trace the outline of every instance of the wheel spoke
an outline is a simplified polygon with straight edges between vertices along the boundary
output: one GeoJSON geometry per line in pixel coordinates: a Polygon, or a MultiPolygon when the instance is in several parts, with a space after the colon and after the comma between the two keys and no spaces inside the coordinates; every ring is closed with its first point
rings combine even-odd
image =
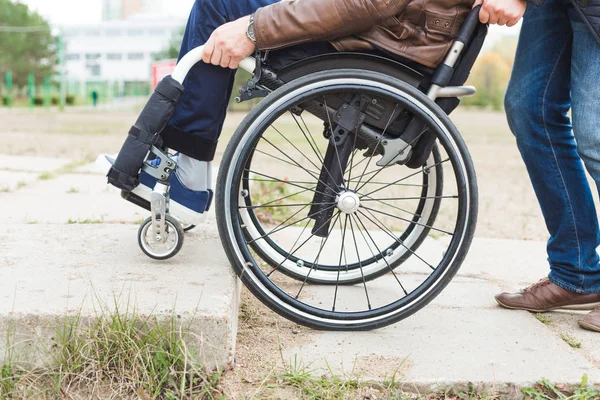
{"type": "Polygon", "coordinates": [[[382,253],[366,227],[360,219],[355,213],[354,215],[353,215],[363,228],[368,237],[370,238],[374,246],[381,255],[383,260],[401,288],[405,294],[408,297],[408,293],[402,284],[394,270],[391,267],[386,259],[384,254],[382,253]]]}
{"type": "Polygon", "coordinates": [[[360,270],[363,284],[367,301],[368,309],[372,311],[372,308],[370,300],[368,291],[365,277],[363,269],[362,262],[359,251],[354,230],[353,222],[351,217],[349,221],[354,244],[360,270]]]}
{"type": "Polygon", "coordinates": [[[386,188],[396,184],[404,181],[414,176],[424,173],[426,173],[433,168],[434,168],[447,162],[451,159],[448,158],[435,164],[429,167],[423,169],[414,173],[408,175],[382,187],[375,190],[366,194],[361,196],[361,198],[367,196],[369,196],[382,190],[386,189],[386,188]]]}
{"type": "MultiPolygon", "coordinates": [[[[387,130],[392,122],[398,108],[398,104],[396,103],[393,111],[375,147],[375,149],[379,148],[387,130]]],[[[364,177],[373,157],[369,157],[369,159],[366,166],[365,167],[361,176],[361,178],[364,177]]],[[[357,192],[362,188],[362,186],[359,188],[361,180],[359,179],[356,186],[354,191],[357,192]]]]}
{"type": "MultiPolygon", "coordinates": [[[[431,196],[409,197],[387,198],[373,198],[365,199],[361,198],[361,201],[377,201],[379,202],[384,201],[407,200],[411,200],[434,199],[459,199],[459,195],[453,195],[449,196],[431,196]]],[[[369,197],[371,196],[363,195],[363,197],[369,197]]]]}
{"type": "MultiPolygon", "coordinates": [[[[348,215],[346,215],[344,224],[342,232],[342,239],[341,243],[340,256],[338,264],[338,269],[337,273],[336,284],[333,303],[332,312],[335,312],[337,297],[338,292],[339,288],[339,283],[340,273],[342,265],[342,257],[344,257],[345,264],[346,268],[346,271],[348,271],[348,267],[347,260],[345,252],[345,240],[346,230],[348,219],[348,215]]],[[[341,219],[339,219],[340,227],[341,229],[341,219]]]]}
{"type": "Polygon", "coordinates": [[[340,215],[340,211],[330,218],[327,222],[323,224],[323,226],[331,221],[335,216],[336,220],[331,224],[326,238],[322,239],[321,243],[320,248],[315,259],[312,264],[312,266],[304,280],[295,298],[298,299],[310,276],[312,272],[316,269],[315,267],[319,260],[324,247],[329,239],[336,223],[340,215]]]}
{"type": "MultiPolygon", "coordinates": [[[[295,213],[285,221],[268,233],[249,242],[246,243],[251,244],[258,240],[263,239],[273,234],[281,231],[287,228],[295,225],[308,219],[312,219],[312,216],[308,216],[301,219],[297,221],[282,227],[283,224],[284,224],[298,214],[308,207],[307,205],[295,213]],[[281,227],[280,229],[277,228],[281,227]]],[[[322,210],[321,210],[314,214],[315,216],[322,213],[327,211],[336,206],[334,205],[322,210]]]]}
{"type": "MultiPolygon", "coordinates": [[[[420,134],[403,148],[396,154],[402,154],[407,148],[411,146],[418,141],[425,131],[424,131],[420,134]]],[[[358,191],[361,189],[377,176],[383,169],[382,167],[375,175],[374,175],[361,186],[361,188],[356,190],[358,191]]]]}
{"type": "Polygon", "coordinates": [[[375,201],[397,210],[400,211],[404,212],[408,214],[413,215],[420,218],[422,216],[413,212],[408,211],[402,208],[395,206],[384,201],[383,200],[387,200],[389,199],[385,199],[381,200],[381,199],[368,198],[370,199],[360,201],[375,201]]]}
{"type": "Polygon", "coordinates": [[[359,212],[372,223],[378,226],[389,236],[424,263],[431,269],[435,271],[436,268],[426,261],[415,252],[404,244],[405,243],[396,236],[378,219],[369,211],[367,210],[369,213],[377,222],[373,221],[366,215],[360,211],[359,212]]]}
{"type": "Polygon", "coordinates": [[[455,234],[444,230],[443,230],[424,224],[420,223],[400,217],[384,212],[361,205],[360,208],[361,208],[375,212],[381,214],[410,223],[413,223],[420,226],[446,234],[452,236],[455,234]]]}
{"type": "MultiPolygon", "coordinates": [[[[324,160],[320,151],[321,150],[317,151],[318,147],[314,141],[314,138],[310,135],[313,141],[310,140],[294,114],[294,113],[290,111],[290,114],[296,123],[298,127],[309,144],[311,148],[315,154],[320,163],[324,163],[324,160]]],[[[306,124],[303,119],[303,121],[305,126],[309,133],[310,134],[310,132],[306,124]]]]}
{"type": "Polygon", "coordinates": [[[287,180],[281,180],[261,179],[249,178],[244,180],[249,181],[257,182],[276,183],[291,183],[303,185],[313,185],[316,183],[314,182],[301,181],[287,180]]]}
{"type": "Polygon", "coordinates": [[[273,205],[269,205],[247,206],[240,206],[237,208],[242,209],[248,209],[269,208],[294,207],[300,207],[318,205],[334,205],[337,203],[333,202],[324,203],[320,202],[322,203],[307,203],[295,204],[273,205]]]}
{"type": "MultiPolygon", "coordinates": [[[[315,236],[312,232],[311,235],[300,245],[295,249],[289,253],[288,254],[284,260],[268,274],[267,273],[267,277],[269,277],[285,263],[293,254],[299,250],[315,236]]],[[[328,223],[333,219],[335,215],[331,215],[333,216],[321,225],[323,226],[328,223]]],[[[336,214],[339,215],[339,213],[336,214]]]]}
{"type": "MultiPolygon", "coordinates": [[[[260,138],[268,143],[287,158],[294,164],[305,172],[313,178],[320,182],[324,185],[328,187],[330,186],[325,183],[326,182],[321,181],[319,177],[318,177],[315,172],[314,174],[310,171],[301,165],[287,154],[280,149],[263,136],[260,138]]],[[[274,128],[284,139],[288,140],[285,136],[281,134],[278,130],[274,128]]],[[[318,168],[311,160],[307,158],[311,164],[317,168],[318,168]]]]}
{"type": "MultiPolygon", "coordinates": [[[[263,151],[256,148],[255,147],[255,152],[257,152],[263,154],[267,156],[275,159],[292,166],[297,166],[297,165],[293,163],[283,159],[279,157],[277,157],[273,155],[263,151]]],[[[307,169],[305,170],[311,174],[318,174],[315,172],[307,169]]]]}
{"type": "Polygon", "coordinates": [[[268,206],[273,203],[287,199],[309,191],[315,191],[316,187],[313,189],[308,189],[308,188],[290,195],[273,200],[267,203],[264,203],[259,206],[262,207],[268,206]]]}
{"type": "MultiPolygon", "coordinates": [[[[264,174],[248,169],[244,171],[270,179],[275,182],[281,183],[288,184],[292,186],[307,190],[307,191],[311,191],[315,193],[323,194],[323,192],[320,192],[316,190],[311,189],[304,186],[293,183],[289,181],[282,180],[268,175],[264,174]]],[[[314,185],[314,182],[310,183],[314,185]]]]}

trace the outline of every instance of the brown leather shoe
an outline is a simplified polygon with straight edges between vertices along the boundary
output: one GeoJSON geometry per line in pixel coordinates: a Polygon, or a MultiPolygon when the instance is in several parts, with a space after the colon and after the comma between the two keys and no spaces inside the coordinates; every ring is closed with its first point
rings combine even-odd
{"type": "Polygon", "coordinates": [[[511,309],[521,310],[525,310],[533,312],[544,312],[559,309],[591,310],[600,305],[600,294],[583,295],[568,291],[554,284],[547,278],[541,280],[537,283],[517,293],[503,293],[495,296],[496,301],[503,307],[511,309]]]}
{"type": "Polygon", "coordinates": [[[579,321],[579,325],[584,328],[593,331],[600,332],[600,307],[597,307],[589,314],[585,317],[579,321]]]}

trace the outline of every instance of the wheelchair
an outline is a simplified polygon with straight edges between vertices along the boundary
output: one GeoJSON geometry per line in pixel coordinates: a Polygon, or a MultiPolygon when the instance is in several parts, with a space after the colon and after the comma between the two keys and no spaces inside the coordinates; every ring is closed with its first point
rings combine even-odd
{"type": "MultiPolygon", "coordinates": [[[[488,27],[478,22],[479,7],[466,18],[442,65],[434,70],[407,60],[360,53],[341,53],[322,55],[303,60],[275,72],[260,57],[245,59],[240,66],[254,75],[242,89],[238,101],[265,97],[240,124],[224,152],[215,190],[217,224],[223,247],[236,273],[250,292],[275,312],[299,324],[323,330],[369,330],[395,323],[422,309],[446,287],[460,267],[470,247],[476,226],[478,199],[475,171],[467,147],[448,115],[458,106],[460,97],[475,94],[475,88],[463,86],[482,47],[488,27]]],[[[122,189],[125,198],[151,211],[151,217],[140,227],[139,242],[146,254],[161,260],[175,255],[183,243],[183,223],[196,224],[169,212],[169,181],[177,162],[160,144],[159,133],[165,126],[183,89],[181,84],[192,66],[201,59],[202,47],[184,56],[171,76],[160,83],[127,140],[109,176],[109,182],[122,189]],[[159,181],[146,199],[135,193],[140,168],[156,177],[159,181]],[[163,246],[164,251],[146,251],[154,245],[163,246]],[[137,156],[141,162],[126,163],[137,156]]]]}

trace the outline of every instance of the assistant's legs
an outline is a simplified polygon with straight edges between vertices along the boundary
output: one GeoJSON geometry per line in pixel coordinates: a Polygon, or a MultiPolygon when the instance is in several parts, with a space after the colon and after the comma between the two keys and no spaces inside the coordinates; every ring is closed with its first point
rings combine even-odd
{"type": "MultiPolygon", "coordinates": [[[[598,221],[590,187],[586,178],[584,166],[579,155],[568,112],[571,107],[571,90],[572,58],[574,59],[573,33],[569,14],[573,7],[568,0],[547,0],[543,7],[529,7],[525,17],[513,72],[506,99],[506,109],[510,126],[517,139],[518,147],[524,160],[543,213],[550,236],[547,248],[551,270],[549,277],[552,283],[572,292],[581,293],[600,293],[600,276],[599,259],[596,249],[600,244],[598,221]]],[[[573,104],[577,104],[579,93],[573,91],[573,104]]]]}

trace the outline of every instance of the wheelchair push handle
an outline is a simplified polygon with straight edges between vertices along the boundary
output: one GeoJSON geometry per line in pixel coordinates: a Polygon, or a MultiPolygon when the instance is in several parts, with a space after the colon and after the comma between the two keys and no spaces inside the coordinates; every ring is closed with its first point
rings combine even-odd
{"type": "MultiPolygon", "coordinates": [[[[189,52],[178,62],[176,67],[171,75],[173,79],[174,79],[182,85],[185,78],[193,66],[197,63],[201,61],[204,50],[204,45],[193,49],[189,52]]],[[[250,73],[254,72],[256,65],[256,61],[253,57],[249,57],[243,60],[242,60],[239,67],[250,73]]]]}
{"type": "Polygon", "coordinates": [[[457,36],[455,40],[466,44],[470,41],[480,23],[479,15],[482,7],[480,4],[471,10],[461,27],[457,36]]]}

